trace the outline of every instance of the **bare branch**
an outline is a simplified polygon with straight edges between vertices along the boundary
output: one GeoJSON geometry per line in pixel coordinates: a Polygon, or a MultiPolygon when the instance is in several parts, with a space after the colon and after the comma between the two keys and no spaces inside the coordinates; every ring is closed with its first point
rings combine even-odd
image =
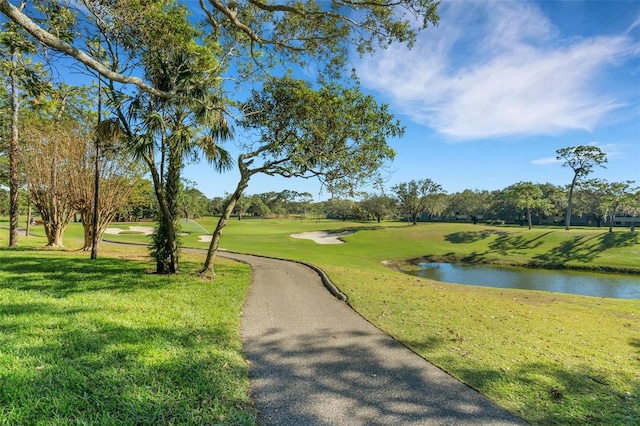
{"type": "Polygon", "coordinates": [[[299,9],[286,5],[271,4],[271,5],[255,0],[249,0],[249,4],[250,3],[259,8],[271,12],[290,12],[295,14],[304,15],[304,13],[299,9]]]}
{"type": "MultiPolygon", "coordinates": [[[[226,16],[233,25],[243,32],[253,41],[261,45],[269,43],[268,40],[261,37],[257,34],[248,26],[239,20],[235,11],[230,9],[221,2],[217,0],[209,0],[213,7],[226,16]]],[[[212,25],[217,26],[217,24],[212,20],[213,16],[205,10],[208,16],[209,21],[212,25]]]]}

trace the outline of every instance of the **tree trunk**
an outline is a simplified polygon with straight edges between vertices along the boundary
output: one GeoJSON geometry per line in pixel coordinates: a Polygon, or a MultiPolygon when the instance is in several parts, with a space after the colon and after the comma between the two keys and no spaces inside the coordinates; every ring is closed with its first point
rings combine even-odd
{"type": "Polygon", "coordinates": [[[578,175],[577,172],[572,180],[572,181],[569,192],[568,203],[565,216],[565,230],[570,230],[570,222],[572,206],[574,188],[577,180],[578,175]]]}
{"type": "MultiPolygon", "coordinates": [[[[94,196],[91,233],[91,250],[90,259],[94,260],[97,259],[98,245],[98,231],[100,211],[100,199],[99,195],[100,179],[100,140],[96,134],[95,141],[94,177],[94,196]]],[[[97,123],[101,123],[102,95],[102,82],[100,78],[98,80],[98,112],[97,123]]],[[[85,229],[85,238],[87,234],[85,229]]],[[[85,239],[85,245],[87,242],[85,239]]]]}
{"type": "Polygon", "coordinates": [[[182,152],[175,147],[170,145],[169,149],[167,173],[165,177],[165,196],[167,209],[166,213],[165,224],[168,238],[167,242],[170,258],[169,273],[177,273],[179,269],[178,243],[177,238],[178,197],[180,189],[180,180],[182,165],[182,152]]]}
{"type": "Polygon", "coordinates": [[[26,225],[25,228],[25,235],[27,238],[30,234],[30,227],[32,220],[32,208],[30,204],[29,204],[28,208],[26,225]]]}
{"type": "Polygon", "coordinates": [[[219,248],[222,232],[228,221],[238,201],[241,197],[248,184],[250,178],[256,171],[249,170],[243,161],[244,159],[242,155],[238,158],[238,165],[241,177],[235,191],[229,198],[227,201],[212,237],[208,250],[201,274],[214,274],[214,264],[216,255],[219,248]]]}
{"type": "MultiPolygon", "coordinates": [[[[91,250],[93,255],[93,223],[86,218],[84,214],[81,217],[81,221],[83,226],[84,232],[84,242],[82,250],[87,251],[91,250]]],[[[93,256],[90,258],[94,259],[93,256]]]]}
{"type": "Polygon", "coordinates": [[[609,229],[609,233],[612,233],[613,231],[613,223],[615,219],[615,214],[611,214],[610,216],[609,229]]]}
{"type": "Polygon", "coordinates": [[[532,219],[531,212],[529,208],[527,208],[528,227],[529,230],[533,229],[532,228],[532,219]]]}
{"type": "MultiPolygon", "coordinates": [[[[96,143],[95,175],[94,176],[94,194],[93,213],[91,219],[91,230],[90,234],[91,238],[90,245],[91,252],[90,259],[97,260],[98,244],[99,243],[98,236],[100,235],[98,231],[100,217],[99,190],[99,150],[98,143],[96,143]]],[[[85,247],[87,243],[86,239],[87,237],[87,228],[85,228],[85,247]]]]}
{"type": "Polygon", "coordinates": [[[18,178],[18,164],[17,160],[18,154],[18,110],[19,106],[18,91],[18,83],[15,70],[17,59],[15,51],[12,55],[11,84],[11,133],[12,131],[9,150],[9,166],[10,206],[9,210],[10,216],[10,230],[9,247],[16,247],[18,244],[19,217],[18,178]]]}
{"type": "Polygon", "coordinates": [[[45,223],[45,232],[47,236],[47,240],[48,242],[47,247],[63,247],[63,234],[64,228],[59,226],[53,222],[49,221],[45,223]]]}
{"type": "Polygon", "coordinates": [[[162,188],[161,179],[157,169],[151,157],[145,155],[144,157],[149,167],[152,177],[156,198],[159,204],[160,211],[159,226],[163,227],[167,237],[165,249],[170,253],[167,259],[156,259],[156,273],[176,273],[178,270],[178,263],[179,257],[178,253],[177,234],[174,221],[166,198],[163,193],[162,188]]]}

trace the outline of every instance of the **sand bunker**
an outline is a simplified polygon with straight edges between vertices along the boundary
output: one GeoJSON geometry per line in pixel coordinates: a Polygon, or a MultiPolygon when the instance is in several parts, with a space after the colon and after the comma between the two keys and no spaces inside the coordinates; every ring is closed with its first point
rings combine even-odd
{"type": "Polygon", "coordinates": [[[125,232],[137,232],[146,235],[152,235],[154,228],[150,226],[129,226],[129,230],[117,228],[108,228],[105,230],[105,234],[119,234],[125,232]]]}
{"type": "MultiPolygon", "coordinates": [[[[105,234],[110,234],[133,233],[131,232],[138,233],[145,235],[149,235],[153,234],[154,228],[150,226],[130,226],[129,229],[113,228],[108,228],[105,230],[105,234]]],[[[200,242],[210,242],[213,236],[209,235],[202,235],[198,237],[200,242]]],[[[183,236],[189,235],[189,233],[180,232],[178,235],[183,236]]]]}
{"type": "MultiPolygon", "coordinates": [[[[341,244],[345,242],[338,238],[355,232],[351,231],[346,231],[338,233],[331,233],[324,231],[316,231],[312,232],[306,232],[298,234],[291,234],[292,238],[312,240],[318,244],[341,244]]],[[[105,230],[105,234],[119,234],[125,232],[135,232],[150,236],[153,232],[154,228],[150,226],[130,226],[128,230],[119,228],[108,228],[105,230]]],[[[211,242],[212,235],[199,235],[199,242],[211,242]]]]}
{"type": "Polygon", "coordinates": [[[331,233],[324,231],[315,231],[313,232],[306,232],[298,234],[291,234],[290,236],[293,238],[304,239],[308,239],[312,240],[318,244],[341,244],[345,242],[341,240],[340,241],[339,237],[355,233],[352,231],[346,231],[338,233],[331,233]]]}

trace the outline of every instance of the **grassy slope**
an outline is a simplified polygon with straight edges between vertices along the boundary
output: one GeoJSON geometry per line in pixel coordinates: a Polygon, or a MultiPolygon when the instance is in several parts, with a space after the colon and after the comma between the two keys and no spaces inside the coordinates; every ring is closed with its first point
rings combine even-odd
{"type": "MultiPolygon", "coordinates": [[[[175,276],[160,276],[144,273],[151,268],[144,249],[102,247],[98,261],[90,261],[86,252],[31,250],[28,245],[44,245],[44,239],[35,237],[21,238],[19,249],[7,249],[7,231],[0,232],[0,411],[0,424],[96,424],[109,425],[132,424],[147,425],[170,424],[256,424],[248,393],[247,366],[242,356],[239,330],[240,312],[249,283],[250,271],[246,265],[220,261],[216,281],[204,281],[195,274],[203,256],[183,255],[182,274],[175,276]]],[[[72,227],[66,238],[68,246],[78,245],[71,237],[78,232],[72,227]]]]}
{"type": "Polygon", "coordinates": [[[639,271],[640,242],[638,235],[620,230],[612,235],[597,229],[575,229],[569,232],[556,228],[533,229],[428,223],[414,227],[396,223],[384,225],[334,222],[245,220],[230,223],[221,244],[228,249],[305,260],[321,266],[350,298],[350,304],[368,319],[434,363],[534,424],[568,424],[575,423],[640,424],[640,304],[635,300],[616,300],[537,292],[451,285],[404,275],[382,266],[382,260],[401,260],[425,256],[499,263],[564,265],[580,268],[612,268],[639,271]],[[361,231],[345,238],[345,245],[318,245],[311,241],[289,238],[288,233],[320,229],[341,229],[361,226],[361,231]]]}

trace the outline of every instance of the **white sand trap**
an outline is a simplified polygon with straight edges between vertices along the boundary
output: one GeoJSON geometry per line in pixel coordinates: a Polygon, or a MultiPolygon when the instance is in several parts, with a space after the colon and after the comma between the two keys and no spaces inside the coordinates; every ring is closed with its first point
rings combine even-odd
{"type": "Polygon", "coordinates": [[[212,238],[212,235],[200,235],[198,239],[199,242],[211,242],[212,238]]]}
{"type": "Polygon", "coordinates": [[[341,240],[340,241],[339,237],[355,233],[352,231],[346,231],[338,233],[331,233],[324,231],[315,231],[313,232],[306,232],[298,234],[291,234],[290,236],[293,238],[304,239],[308,239],[312,240],[318,244],[341,244],[345,242],[341,240]]]}
{"type": "Polygon", "coordinates": [[[150,226],[130,226],[128,230],[117,228],[109,228],[105,229],[105,234],[119,234],[123,232],[128,232],[130,231],[137,232],[141,233],[145,235],[151,235],[153,232],[154,228],[150,226]]]}

